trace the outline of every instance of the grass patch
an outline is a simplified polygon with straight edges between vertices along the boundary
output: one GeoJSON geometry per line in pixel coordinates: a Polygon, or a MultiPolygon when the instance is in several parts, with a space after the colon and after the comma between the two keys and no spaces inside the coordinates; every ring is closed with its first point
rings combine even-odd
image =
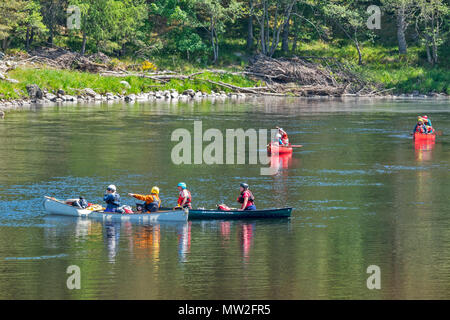
{"type": "Polygon", "coordinates": [[[25,98],[27,95],[26,86],[29,84],[36,84],[41,88],[53,93],[62,88],[68,95],[77,95],[82,89],[91,88],[100,94],[104,94],[108,92],[115,94],[137,94],[143,92],[162,90],[175,89],[180,93],[188,89],[197,90],[210,93],[211,90],[228,92],[231,90],[201,80],[221,81],[242,87],[252,87],[260,83],[244,77],[228,74],[219,74],[210,72],[206,72],[191,80],[180,80],[174,79],[167,83],[161,85],[161,82],[134,76],[130,76],[121,78],[111,77],[105,77],[95,74],[74,71],[50,69],[41,69],[19,68],[10,72],[8,76],[19,81],[19,84],[13,84],[4,81],[0,81],[0,98],[7,99],[12,99],[25,98]],[[131,88],[127,89],[124,85],[120,83],[123,79],[130,84],[131,88]]]}

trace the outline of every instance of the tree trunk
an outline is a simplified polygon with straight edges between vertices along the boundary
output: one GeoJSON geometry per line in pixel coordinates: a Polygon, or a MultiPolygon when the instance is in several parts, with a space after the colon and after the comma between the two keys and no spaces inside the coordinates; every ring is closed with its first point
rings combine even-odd
{"type": "Polygon", "coordinates": [[[431,24],[432,28],[432,54],[433,64],[437,64],[438,62],[438,50],[437,39],[439,35],[439,27],[437,21],[435,20],[435,16],[433,11],[432,16],[431,24]]]}
{"type": "Polygon", "coordinates": [[[29,49],[30,43],[30,28],[31,27],[27,26],[26,35],[26,51],[30,50],[29,49]]]}
{"type": "Polygon", "coordinates": [[[289,40],[288,42],[289,36],[289,32],[290,26],[289,21],[290,19],[288,18],[285,23],[283,27],[282,40],[282,52],[286,54],[289,50],[289,40]]]}
{"type": "Polygon", "coordinates": [[[247,51],[250,52],[253,47],[253,2],[254,1],[250,0],[250,4],[249,2],[250,8],[250,13],[248,18],[247,35],[247,51]]]}
{"type": "Polygon", "coordinates": [[[86,33],[87,32],[83,31],[83,39],[81,51],[81,55],[83,56],[85,55],[86,47],[87,38],[86,33]]]}
{"type": "Polygon", "coordinates": [[[6,51],[9,47],[11,40],[11,38],[7,37],[6,37],[3,39],[2,46],[3,51],[6,51]]]}
{"type": "Polygon", "coordinates": [[[427,44],[425,44],[426,48],[427,59],[428,63],[433,64],[433,61],[430,50],[430,46],[427,44]]]}
{"type": "Polygon", "coordinates": [[[30,43],[30,46],[33,44],[35,32],[34,33],[34,29],[31,29],[30,38],[29,42],[30,41],[29,45],[30,43]]]}
{"type": "Polygon", "coordinates": [[[404,7],[400,7],[397,11],[397,36],[398,42],[399,54],[406,54],[407,52],[407,47],[405,35],[406,26],[405,15],[405,9],[404,7]]]}
{"type": "Polygon", "coordinates": [[[360,48],[359,43],[356,39],[355,41],[355,45],[358,53],[358,65],[362,65],[362,56],[360,48]]]}

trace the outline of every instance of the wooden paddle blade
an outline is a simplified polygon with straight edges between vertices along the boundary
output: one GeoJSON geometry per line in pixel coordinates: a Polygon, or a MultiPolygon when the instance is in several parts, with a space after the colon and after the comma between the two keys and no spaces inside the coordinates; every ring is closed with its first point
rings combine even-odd
{"type": "Polygon", "coordinates": [[[304,146],[302,145],[290,145],[290,147],[295,148],[300,148],[304,146]]]}
{"type": "Polygon", "coordinates": [[[441,136],[443,135],[443,132],[440,130],[436,132],[436,135],[441,136]]]}

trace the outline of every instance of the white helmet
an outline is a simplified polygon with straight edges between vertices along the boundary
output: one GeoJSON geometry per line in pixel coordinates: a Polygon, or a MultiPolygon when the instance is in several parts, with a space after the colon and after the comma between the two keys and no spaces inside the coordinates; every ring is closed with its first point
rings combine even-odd
{"type": "Polygon", "coordinates": [[[116,190],[116,186],[114,185],[109,185],[107,189],[111,189],[112,190],[115,192],[116,190]]]}

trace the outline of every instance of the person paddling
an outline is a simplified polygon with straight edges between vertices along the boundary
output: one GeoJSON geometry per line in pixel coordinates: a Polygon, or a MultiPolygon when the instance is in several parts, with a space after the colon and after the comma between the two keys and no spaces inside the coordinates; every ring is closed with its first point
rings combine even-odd
{"type": "Polygon", "coordinates": [[[421,117],[424,121],[424,124],[427,126],[433,127],[432,126],[431,120],[426,116],[428,115],[425,115],[421,117]]]}
{"type": "Polygon", "coordinates": [[[249,185],[245,183],[241,183],[240,186],[240,195],[237,199],[237,202],[241,203],[242,205],[239,211],[250,210],[256,210],[255,202],[254,204],[255,199],[252,193],[249,189],[249,185]]]}
{"type": "Polygon", "coordinates": [[[106,208],[104,212],[116,212],[117,210],[120,206],[120,196],[116,191],[116,186],[114,185],[109,185],[106,190],[106,192],[103,199],[106,203],[107,204],[106,208]]]}
{"type": "Polygon", "coordinates": [[[418,121],[414,128],[413,133],[426,133],[426,129],[424,124],[424,120],[420,117],[418,117],[418,121]]]}
{"type": "Polygon", "coordinates": [[[276,135],[276,138],[279,145],[284,146],[289,146],[289,139],[287,133],[281,128],[277,126],[276,129],[278,129],[278,131],[276,135]]]}
{"type": "Polygon", "coordinates": [[[159,187],[156,186],[152,187],[151,192],[149,195],[144,195],[129,193],[128,195],[137,199],[145,202],[143,206],[144,212],[157,212],[161,206],[161,201],[159,197],[159,191],[160,193],[159,187]]]}
{"type": "Polygon", "coordinates": [[[191,200],[191,194],[189,190],[187,188],[186,183],[182,182],[180,182],[177,187],[179,191],[179,195],[177,203],[178,204],[176,208],[175,206],[175,209],[179,208],[183,208],[183,209],[187,208],[192,209],[191,200]]]}

